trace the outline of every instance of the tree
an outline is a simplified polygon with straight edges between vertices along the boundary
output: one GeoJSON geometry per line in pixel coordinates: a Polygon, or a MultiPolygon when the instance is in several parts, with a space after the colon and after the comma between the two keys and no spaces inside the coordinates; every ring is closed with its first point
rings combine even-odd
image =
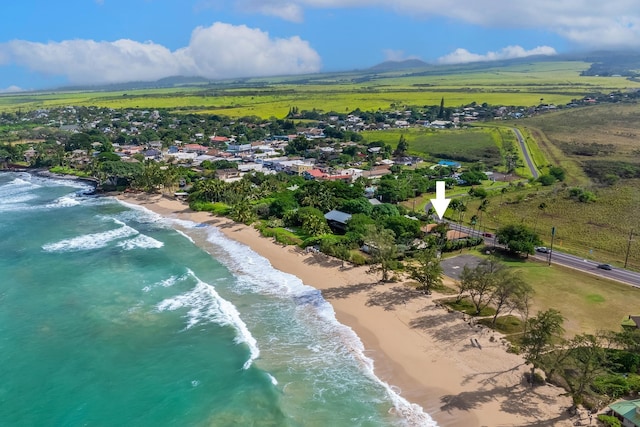
{"type": "Polygon", "coordinates": [[[537,234],[523,225],[510,224],[498,229],[496,236],[499,243],[506,245],[508,251],[518,254],[533,254],[536,246],[539,246],[542,242],[537,234]]]}
{"type": "Polygon", "coordinates": [[[492,323],[495,327],[497,317],[506,310],[510,312],[514,310],[518,310],[522,312],[528,311],[528,305],[530,297],[533,292],[533,288],[522,279],[519,272],[506,269],[501,269],[494,274],[494,289],[491,298],[495,311],[492,323]]]}
{"type": "Polygon", "coordinates": [[[389,272],[395,264],[398,253],[394,235],[392,231],[378,226],[366,225],[366,232],[363,237],[364,243],[369,249],[371,257],[371,265],[368,272],[372,273],[381,272],[382,276],[381,281],[386,282],[389,278],[389,272]]]}
{"type": "Polygon", "coordinates": [[[602,337],[590,334],[582,334],[576,336],[570,340],[565,350],[566,354],[562,361],[561,369],[558,371],[565,381],[569,390],[574,406],[581,404],[587,388],[597,376],[604,372],[604,366],[606,363],[606,352],[602,343],[602,337]]]}
{"type": "Polygon", "coordinates": [[[548,186],[552,185],[556,182],[556,178],[553,176],[549,174],[543,174],[539,176],[537,180],[544,186],[548,186]]]}
{"type": "Polygon", "coordinates": [[[495,276],[498,271],[504,269],[503,265],[493,258],[489,258],[484,260],[474,268],[470,268],[465,265],[460,277],[460,284],[461,294],[463,291],[467,292],[475,308],[475,314],[479,315],[491,302],[495,287],[495,276]]]}
{"type": "Polygon", "coordinates": [[[535,317],[528,319],[526,332],[522,335],[521,348],[526,362],[532,366],[530,377],[532,386],[536,368],[541,368],[544,363],[546,354],[553,349],[554,342],[560,339],[564,331],[562,326],[564,319],[560,312],[554,309],[550,309],[539,313],[535,317]]]}
{"type": "Polygon", "coordinates": [[[77,149],[86,151],[91,149],[91,143],[92,143],[90,135],[83,133],[76,133],[71,135],[65,144],[65,151],[72,151],[77,149]]]}
{"type": "Polygon", "coordinates": [[[256,217],[254,210],[253,210],[249,200],[245,199],[239,199],[231,206],[229,214],[231,218],[235,221],[239,223],[248,224],[252,223],[256,217]]]}
{"type": "Polygon", "coordinates": [[[394,155],[399,156],[403,156],[405,155],[409,148],[408,142],[407,142],[405,137],[404,134],[401,134],[396,150],[394,151],[394,155]]]}
{"type": "Polygon", "coordinates": [[[159,163],[152,160],[145,160],[142,166],[142,171],[133,178],[133,186],[146,192],[155,192],[165,184],[166,180],[166,173],[159,163]]]}
{"type": "Polygon", "coordinates": [[[370,215],[373,209],[373,205],[366,198],[361,196],[362,197],[353,198],[345,200],[340,204],[339,209],[344,212],[352,214],[361,213],[368,215],[370,215]]]}
{"type": "Polygon", "coordinates": [[[549,168],[549,174],[553,176],[559,181],[564,181],[565,179],[566,174],[564,170],[560,167],[556,166],[553,166],[549,168]]]}
{"type": "MultiPolygon", "coordinates": [[[[314,213],[309,212],[308,214],[299,214],[299,217],[303,231],[311,236],[317,236],[329,233],[330,229],[325,218],[320,211],[314,210],[318,213],[312,212],[314,213]]],[[[298,211],[304,211],[305,208],[303,208],[298,211]]]]}
{"type": "Polygon", "coordinates": [[[224,181],[217,179],[207,179],[196,181],[189,196],[189,200],[200,200],[210,202],[219,202],[223,200],[228,185],[224,181]]]}
{"type": "Polygon", "coordinates": [[[431,294],[432,289],[436,286],[442,285],[443,281],[443,269],[436,254],[435,248],[419,250],[413,259],[417,262],[410,266],[409,269],[410,278],[417,281],[420,285],[418,289],[422,290],[427,294],[431,294]]]}
{"type": "Polygon", "coordinates": [[[539,218],[539,217],[547,207],[546,203],[545,202],[541,202],[538,206],[538,215],[536,215],[536,220],[534,224],[534,228],[533,230],[535,233],[537,229],[537,225],[539,218]]]}
{"type": "Polygon", "coordinates": [[[442,96],[439,109],[437,117],[439,119],[444,119],[445,117],[444,96],[443,98],[442,96]]]}
{"type": "Polygon", "coordinates": [[[336,207],[337,200],[330,188],[324,183],[316,181],[309,181],[295,194],[301,206],[307,206],[316,207],[324,212],[327,212],[336,207]]]}
{"type": "Polygon", "coordinates": [[[382,221],[385,228],[392,230],[398,242],[406,243],[416,238],[420,237],[421,233],[420,222],[406,217],[397,215],[399,216],[393,216],[385,217],[382,221]]]}

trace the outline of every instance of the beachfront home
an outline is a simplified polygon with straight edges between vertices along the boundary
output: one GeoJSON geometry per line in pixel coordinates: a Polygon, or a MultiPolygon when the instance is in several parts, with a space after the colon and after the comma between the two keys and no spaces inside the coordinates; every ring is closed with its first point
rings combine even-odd
{"type": "Polygon", "coordinates": [[[620,401],[609,405],[608,415],[614,416],[621,421],[623,427],[640,427],[640,400],[630,400],[628,401],[620,401]]]}
{"type": "Polygon", "coordinates": [[[346,231],[347,226],[347,222],[351,219],[352,215],[348,213],[337,210],[328,211],[324,216],[327,222],[331,229],[343,233],[346,231]]]}

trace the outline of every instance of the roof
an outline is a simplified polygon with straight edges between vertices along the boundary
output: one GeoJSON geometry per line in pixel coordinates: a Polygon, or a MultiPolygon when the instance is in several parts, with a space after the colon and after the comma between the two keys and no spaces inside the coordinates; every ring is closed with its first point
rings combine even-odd
{"type": "Polygon", "coordinates": [[[215,142],[225,142],[229,141],[229,139],[228,137],[220,136],[212,136],[211,138],[210,136],[210,141],[215,142]]]}
{"type": "Polygon", "coordinates": [[[305,173],[315,178],[319,178],[324,177],[327,175],[318,169],[312,169],[308,171],[305,171],[305,173]]]}
{"type": "Polygon", "coordinates": [[[640,427],[640,414],[637,413],[640,409],[640,400],[632,400],[630,401],[622,401],[614,403],[609,405],[609,408],[616,413],[620,415],[637,427],[640,427]]]}
{"type": "Polygon", "coordinates": [[[351,219],[352,215],[348,213],[336,210],[331,210],[333,211],[328,212],[324,215],[325,219],[329,221],[334,221],[340,223],[345,224],[351,219]]]}

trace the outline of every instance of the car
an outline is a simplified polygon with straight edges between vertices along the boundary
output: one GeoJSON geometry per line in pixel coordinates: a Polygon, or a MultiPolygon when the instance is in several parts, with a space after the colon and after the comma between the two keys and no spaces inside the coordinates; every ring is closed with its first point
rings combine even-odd
{"type": "Polygon", "coordinates": [[[550,253],[550,249],[546,247],[537,247],[535,248],[536,252],[546,253],[550,253]]]}
{"type": "Polygon", "coordinates": [[[599,269],[608,270],[612,270],[612,266],[609,264],[601,264],[597,265],[598,270],[599,269]]]}

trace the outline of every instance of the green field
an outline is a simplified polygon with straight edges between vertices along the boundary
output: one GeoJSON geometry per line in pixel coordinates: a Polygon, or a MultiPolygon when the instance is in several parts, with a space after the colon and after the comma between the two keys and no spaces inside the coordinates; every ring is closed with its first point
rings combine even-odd
{"type": "Polygon", "coordinates": [[[446,159],[464,162],[477,162],[481,161],[490,168],[503,164],[500,149],[501,138],[498,130],[481,128],[458,130],[438,130],[422,128],[410,128],[406,129],[395,129],[383,131],[366,131],[361,133],[366,141],[381,141],[395,148],[402,134],[409,144],[409,153],[420,156],[429,157],[436,159],[446,159]]]}
{"type": "Polygon", "coordinates": [[[263,118],[284,117],[294,105],[301,110],[348,112],[358,108],[365,111],[387,110],[391,107],[438,105],[443,97],[447,107],[456,107],[473,103],[495,105],[531,106],[541,103],[564,104],[590,93],[640,88],[640,84],[621,77],[597,77],[579,76],[580,72],[588,68],[588,63],[578,61],[511,64],[497,67],[484,64],[472,66],[429,67],[424,70],[408,70],[380,73],[368,71],[242,80],[238,82],[216,82],[194,86],[137,90],[44,92],[0,95],[0,111],[30,110],[71,105],[122,108],[164,109],[226,115],[231,117],[256,116],[263,118]]]}
{"type": "MultiPolygon", "coordinates": [[[[513,223],[526,225],[537,231],[547,246],[550,245],[552,226],[556,229],[554,248],[590,259],[622,266],[629,248],[628,267],[640,270],[640,246],[639,239],[635,237],[630,246],[628,240],[631,229],[640,234],[640,221],[638,217],[640,210],[640,194],[637,190],[640,180],[634,180],[609,187],[593,188],[597,196],[597,202],[584,203],[568,198],[568,191],[559,186],[554,188],[525,188],[518,190],[516,186],[506,193],[492,196],[486,212],[482,216],[481,226],[494,230],[501,225],[513,223]],[[547,206],[543,209],[538,208],[543,202],[547,206]]],[[[470,199],[467,205],[467,218],[476,213],[480,203],[479,199],[470,199]]],[[[455,214],[451,213],[451,218],[458,218],[455,214]]]]}

